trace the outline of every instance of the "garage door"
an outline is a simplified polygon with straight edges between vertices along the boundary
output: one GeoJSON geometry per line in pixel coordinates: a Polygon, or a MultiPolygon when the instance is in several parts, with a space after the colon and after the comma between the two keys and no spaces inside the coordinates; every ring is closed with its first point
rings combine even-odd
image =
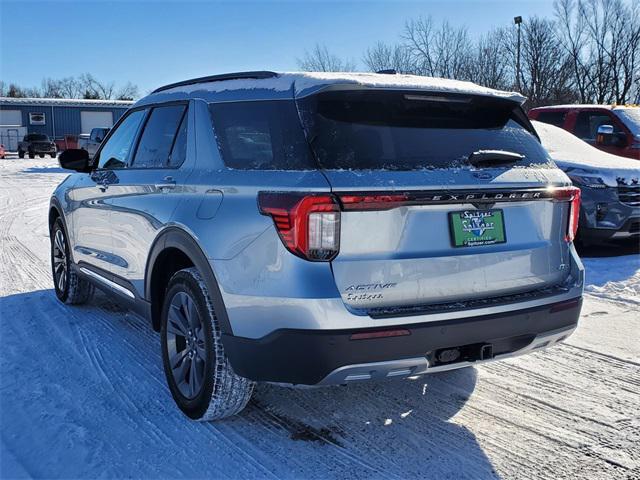
{"type": "Polygon", "coordinates": [[[113,116],[112,112],[81,111],[81,133],[89,134],[93,128],[104,127],[113,127],[113,116]]]}
{"type": "Polygon", "coordinates": [[[22,126],[22,116],[20,110],[8,110],[0,109],[0,125],[9,126],[22,126]]]}

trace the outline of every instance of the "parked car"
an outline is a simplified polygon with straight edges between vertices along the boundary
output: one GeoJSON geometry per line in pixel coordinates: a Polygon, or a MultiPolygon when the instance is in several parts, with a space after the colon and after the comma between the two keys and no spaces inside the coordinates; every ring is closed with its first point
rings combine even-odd
{"type": "Polygon", "coordinates": [[[6,155],[5,147],[4,144],[0,144],[0,159],[4,159],[6,155]]]}
{"type": "Polygon", "coordinates": [[[78,148],[82,149],[87,151],[90,159],[92,159],[101,143],[107,135],[111,128],[93,128],[88,136],[84,134],[79,135],[78,140],[78,148]]]}
{"type": "Polygon", "coordinates": [[[58,151],[61,152],[68,149],[78,149],[78,136],[76,135],[67,134],[60,138],[54,140],[58,151]]]}
{"type": "Polygon", "coordinates": [[[78,171],[59,184],[52,197],[49,218],[53,282],[58,299],[71,305],[88,301],[96,285],[148,319],[159,333],[166,378],[175,402],[189,417],[209,421],[238,413],[248,403],[255,381],[294,385],[328,385],[413,376],[502,359],[552,346],[570,336],[578,323],[583,287],[583,268],[573,245],[579,210],[579,189],[549,160],[521,106],[522,96],[456,81],[405,75],[249,72],[201,78],[161,87],[126,111],[90,161],[85,150],[68,150],[58,158],[62,167],[78,171]]]}
{"type": "Polygon", "coordinates": [[[46,153],[54,159],[57,154],[56,144],[50,140],[48,136],[43,134],[32,133],[24,136],[23,140],[18,143],[18,154],[19,158],[24,158],[25,154],[28,154],[29,158],[35,158],[36,154],[43,158],[46,153]]]}
{"type": "Polygon", "coordinates": [[[542,144],[557,164],[581,190],[582,204],[579,221],[579,239],[584,243],[597,243],[608,240],[626,239],[640,236],[640,165],[636,161],[602,152],[562,129],[549,124],[533,121],[534,126],[540,137],[542,144]]]}
{"type": "Polygon", "coordinates": [[[640,160],[640,106],[592,105],[560,105],[535,108],[530,110],[528,114],[530,119],[554,125],[563,128],[596,148],[612,154],[640,160]]]}

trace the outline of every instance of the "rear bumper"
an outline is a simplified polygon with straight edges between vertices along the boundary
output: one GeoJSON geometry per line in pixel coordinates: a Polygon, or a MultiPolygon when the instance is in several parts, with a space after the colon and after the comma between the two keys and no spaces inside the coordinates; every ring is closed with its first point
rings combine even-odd
{"type": "Polygon", "coordinates": [[[409,335],[359,340],[351,340],[353,333],[365,333],[376,329],[317,330],[280,329],[260,339],[254,339],[224,335],[223,344],[227,355],[236,373],[251,380],[306,385],[321,385],[347,383],[352,380],[367,380],[381,378],[407,376],[467,366],[479,362],[505,358],[548,346],[564,339],[576,328],[582,303],[582,297],[575,298],[538,307],[475,317],[379,328],[408,330],[409,335]],[[444,361],[440,355],[445,348],[458,351],[458,357],[450,362],[444,361]]]}
{"type": "Polygon", "coordinates": [[[30,147],[28,150],[29,153],[42,154],[46,154],[53,153],[57,152],[57,151],[56,147],[51,146],[53,147],[30,147]]]}

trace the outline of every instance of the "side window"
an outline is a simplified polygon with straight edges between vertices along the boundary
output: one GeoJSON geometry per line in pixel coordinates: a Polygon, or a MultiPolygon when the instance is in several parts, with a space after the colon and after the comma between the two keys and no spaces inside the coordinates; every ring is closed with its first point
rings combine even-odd
{"type": "Polygon", "coordinates": [[[113,133],[100,152],[98,160],[98,168],[113,169],[126,168],[128,158],[141,123],[145,116],[146,110],[137,110],[128,115],[113,133]]]}
{"type": "Polygon", "coordinates": [[[172,149],[178,128],[186,110],[186,105],[172,105],[170,106],[157,107],[152,110],[140,139],[132,164],[132,168],[161,168],[166,167],[169,163],[169,155],[172,149]]]}
{"type": "Polygon", "coordinates": [[[595,141],[598,128],[602,125],[613,125],[615,130],[619,130],[615,121],[608,114],[594,111],[583,111],[578,114],[575,127],[575,135],[584,140],[588,140],[595,141]]]}
{"type": "Polygon", "coordinates": [[[188,122],[187,113],[185,112],[182,119],[169,159],[168,166],[176,168],[182,165],[186,158],[187,146],[187,126],[188,122]]]}
{"type": "Polygon", "coordinates": [[[566,113],[565,111],[543,111],[538,114],[537,120],[541,122],[554,125],[560,127],[564,124],[566,113]]]}
{"type": "Polygon", "coordinates": [[[254,170],[302,170],[314,168],[314,166],[294,101],[278,100],[271,101],[227,102],[210,104],[210,111],[217,142],[226,166],[233,169],[254,170]]]}

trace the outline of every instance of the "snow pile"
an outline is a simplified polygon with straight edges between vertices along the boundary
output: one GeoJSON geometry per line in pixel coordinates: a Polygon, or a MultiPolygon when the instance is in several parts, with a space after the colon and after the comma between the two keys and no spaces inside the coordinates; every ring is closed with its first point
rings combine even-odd
{"type": "Polygon", "coordinates": [[[532,121],[534,126],[539,135],[543,145],[557,164],[565,171],[578,171],[585,174],[597,174],[602,177],[606,184],[610,186],[618,186],[617,178],[624,178],[627,183],[635,179],[636,182],[640,180],[640,162],[604,152],[592,146],[570,133],[558,127],[537,121],[532,121]]]}
{"type": "Polygon", "coordinates": [[[582,258],[586,273],[585,292],[598,297],[612,301],[631,304],[640,306],[640,255],[631,255],[609,258],[582,258]]]}
{"type": "Polygon", "coordinates": [[[192,93],[198,91],[220,92],[230,90],[269,90],[282,92],[294,88],[297,95],[305,95],[328,85],[360,85],[373,88],[389,88],[420,89],[433,92],[456,93],[498,97],[512,100],[521,104],[526,98],[515,92],[509,92],[491,89],[470,82],[412,75],[401,75],[366,73],[300,72],[285,72],[271,78],[259,79],[243,79],[216,81],[176,87],[160,93],[192,93]]]}

